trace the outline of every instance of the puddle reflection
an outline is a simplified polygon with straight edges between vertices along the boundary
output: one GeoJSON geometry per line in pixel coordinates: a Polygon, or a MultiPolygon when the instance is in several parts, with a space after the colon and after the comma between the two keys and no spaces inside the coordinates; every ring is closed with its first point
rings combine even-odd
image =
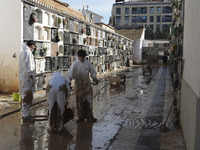
{"type": "Polygon", "coordinates": [[[34,150],[34,140],[32,135],[33,131],[33,128],[31,124],[29,123],[23,123],[21,126],[21,137],[20,150],[28,150],[26,149],[30,150],[34,150]]]}
{"type": "Polygon", "coordinates": [[[111,95],[115,94],[119,94],[125,92],[126,87],[125,84],[120,84],[122,85],[110,85],[110,93],[111,95]]]}
{"type": "Polygon", "coordinates": [[[46,130],[47,129],[43,129],[43,131],[36,130],[36,126],[30,123],[23,123],[21,126],[21,135],[20,150],[33,150],[40,149],[57,150],[55,149],[62,150],[66,150],[70,143],[73,138],[73,137],[69,131],[65,130],[64,130],[60,133],[55,134],[51,134],[49,135],[46,130]]]}
{"type": "Polygon", "coordinates": [[[68,149],[68,147],[70,143],[73,138],[73,137],[69,131],[65,130],[61,133],[57,134],[50,134],[52,135],[48,136],[47,141],[48,139],[48,150],[64,150],[68,149]]]}
{"type": "Polygon", "coordinates": [[[77,128],[76,143],[75,150],[92,150],[92,131],[93,123],[78,123],[77,128]]]}

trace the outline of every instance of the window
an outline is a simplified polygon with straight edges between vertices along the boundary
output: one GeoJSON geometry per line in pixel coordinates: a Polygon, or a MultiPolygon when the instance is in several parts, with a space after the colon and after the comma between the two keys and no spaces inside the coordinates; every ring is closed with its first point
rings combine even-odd
{"type": "Polygon", "coordinates": [[[154,22],[154,16],[150,16],[150,22],[154,22]]]}
{"type": "Polygon", "coordinates": [[[147,7],[140,7],[136,8],[132,8],[132,14],[146,14],[147,12],[147,7]]]}
{"type": "Polygon", "coordinates": [[[121,17],[120,16],[116,16],[116,22],[118,25],[121,21],[121,17]]]}
{"type": "Polygon", "coordinates": [[[141,16],[140,19],[140,21],[146,23],[147,21],[147,16],[141,16]]]}
{"type": "Polygon", "coordinates": [[[147,21],[147,16],[133,16],[132,19],[132,23],[146,23],[147,21]]]}
{"type": "Polygon", "coordinates": [[[132,14],[136,14],[137,10],[137,8],[132,8],[132,14]]]}
{"type": "Polygon", "coordinates": [[[132,19],[132,23],[137,23],[138,21],[137,20],[137,16],[133,16],[132,19]]]}
{"type": "Polygon", "coordinates": [[[125,8],[125,14],[129,14],[129,8],[125,8]]]}
{"type": "Polygon", "coordinates": [[[166,29],[170,27],[171,26],[167,24],[163,24],[162,27],[162,29],[166,29]]]}
{"type": "Polygon", "coordinates": [[[162,9],[162,13],[172,13],[172,8],[168,6],[167,7],[163,7],[162,9]]]}
{"type": "Polygon", "coordinates": [[[154,7],[150,7],[150,14],[153,14],[154,12],[154,7]]]}
{"type": "Polygon", "coordinates": [[[129,24],[129,16],[125,16],[125,23],[128,24],[129,24]]]}
{"type": "Polygon", "coordinates": [[[150,25],[150,29],[153,31],[154,26],[152,25],[150,25]]]}
{"type": "Polygon", "coordinates": [[[172,16],[163,16],[162,18],[162,22],[172,22],[172,16]]]}
{"type": "Polygon", "coordinates": [[[161,7],[157,7],[157,13],[160,14],[161,12],[161,7]]]}
{"type": "Polygon", "coordinates": [[[160,22],[160,16],[157,16],[157,22],[160,22]]]}
{"type": "Polygon", "coordinates": [[[161,25],[159,24],[157,24],[157,28],[161,28],[161,25]]]}
{"type": "Polygon", "coordinates": [[[116,14],[121,14],[121,8],[116,8],[116,14]]]}

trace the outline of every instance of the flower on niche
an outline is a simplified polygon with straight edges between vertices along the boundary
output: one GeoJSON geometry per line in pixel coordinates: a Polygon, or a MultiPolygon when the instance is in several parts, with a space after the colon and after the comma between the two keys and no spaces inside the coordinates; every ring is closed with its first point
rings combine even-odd
{"type": "Polygon", "coordinates": [[[58,18],[58,23],[60,24],[62,20],[60,19],[62,18],[58,18]]]}

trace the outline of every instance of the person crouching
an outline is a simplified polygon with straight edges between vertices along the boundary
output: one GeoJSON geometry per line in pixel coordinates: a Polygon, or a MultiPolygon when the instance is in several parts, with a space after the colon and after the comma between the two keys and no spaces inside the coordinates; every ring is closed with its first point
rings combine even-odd
{"type": "Polygon", "coordinates": [[[47,130],[51,133],[53,132],[62,130],[65,123],[66,123],[70,120],[73,119],[74,115],[72,110],[68,108],[67,110],[68,101],[70,94],[70,88],[64,76],[63,76],[58,72],[54,72],[53,75],[48,83],[46,90],[48,104],[49,104],[48,124],[49,129],[47,130]]]}

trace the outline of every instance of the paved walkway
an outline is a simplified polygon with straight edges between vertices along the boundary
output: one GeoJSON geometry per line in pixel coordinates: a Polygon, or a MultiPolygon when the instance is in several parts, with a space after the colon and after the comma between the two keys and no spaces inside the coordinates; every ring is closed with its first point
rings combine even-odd
{"type": "Polygon", "coordinates": [[[110,147],[110,150],[122,150],[120,149],[127,150],[185,150],[185,143],[183,137],[182,132],[180,127],[175,127],[173,124],[173,117],[174,119],[173,109],[170,115],[169,120],[166,125],[169,131],[165,132],[160,132],[160,126],[165,120],[171,104],[173,100],[172,93],[172,89],[169,72],[169,68],[160,68],[156,75],[147,89],[148,93],[143,95],[140,99],[142,101],[147,101],[145,102],[139,102],[143,108],[136,108],[142,111],[139,111],[139,115],[135,112],[127,117],[123,125],[120,129],[118,134],[116,135],[114,140],[110,147]],[[143,113],[140,112],[143,111],[143,113]]]}
{"type": "MultiPolygon", "coordinates": [[[[98,122],[93,124],[89,123],[82,123],[76,124],[76,118],[65,125],[67,130],[64,134],[50,135],[47,132],[47,122],[37,122],[28,125],[20,123],[21,114],[17,113],[8,117],[4,118],[0,120],[0,145],[2,149],[13,149],[17,150],[28,149],[36,149],[40,150],[47,149],[53,150],[57,149],[62,150],[140,150],[185,150],[185,145],[181,130],[173,125],[173,111],[171,114],[167,126],[169,131],[165,133],[160,132],[160,126],[166,117],[173,99],[172,94],[172,89],[170,80],[169,71],[167,68],[158,67],[154,67],[152,76],[142,76],[142,67],[132,67],[122,71],[126,74],[126,85],[122,85],[118,88],[113,88],[107,85],[94,100],[94,115],[98,118],[98,122]]],[[[47,115],[47,102],[33,107],[32,112],[35,115],[47,115]]],[[[95,95],[103,87],[108,84],[108,81],[104,81],[93,87],[95,95]]],[[[69,106],[76,112],[75,98],[73,94],[70,98],[69,106]]]]}

